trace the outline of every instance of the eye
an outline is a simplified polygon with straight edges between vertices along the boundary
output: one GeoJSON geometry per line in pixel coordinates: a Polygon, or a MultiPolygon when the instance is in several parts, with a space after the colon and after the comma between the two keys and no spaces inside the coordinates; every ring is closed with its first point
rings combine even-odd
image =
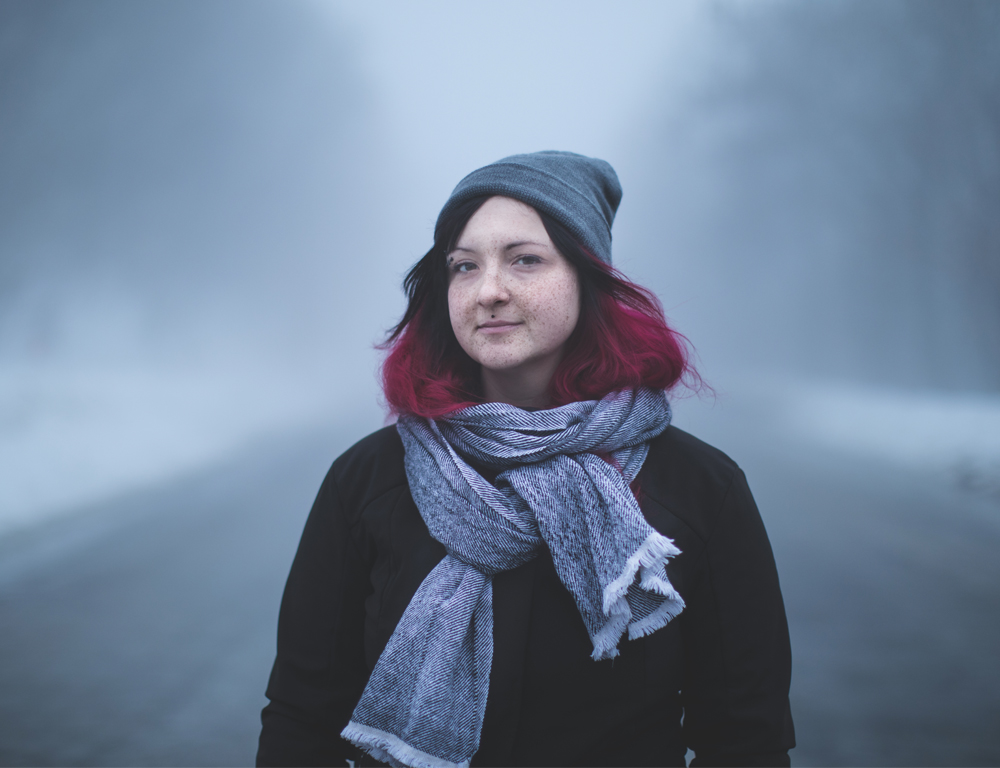
{"type": "Polygon", "coordinates": [[[472,271],[478,268],[476,264],[470,261],[453,261],[449,263],[449,269],[453,274],[466,273],[472,271]]]}
{"type": "Polygon", "coordinates": [[[542,259],[536,255],[530,254],[525,254],[515,258],[514,264],[527,265],[532,265],[541,263],[542,259]]]}

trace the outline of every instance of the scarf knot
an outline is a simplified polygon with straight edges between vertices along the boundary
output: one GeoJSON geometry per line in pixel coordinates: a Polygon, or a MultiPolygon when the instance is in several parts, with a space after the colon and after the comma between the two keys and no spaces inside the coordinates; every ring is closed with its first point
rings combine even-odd
{"type": "Polygon", "coordinates": [[[648,441],[668,428],[671,412],[664,392],[642,389],[614,392],[603,398],[532,413],[500,402],[468,407],[438,422],[404,416],[396,425],[405,447],[405,465],[411,493],[431,535],[444,546],[448,555],[430,572],[416,592],[377,663],[354,714],[342,735],[383,762],[425,768],[467,767],[478,747],[488,692],[493,647],[492,576],[531,561],[547,545],[560,579],[573,596],[594,647],[594,660],[613,658],[626,630],[632,640],[662,627],[683,610],[684,602],[668,580],[664,564],[680,551],[646,522],[629,487],[648,454],[648,441]],[[469,461],[499,472],[492,484],[470,466],[469,461]]]}

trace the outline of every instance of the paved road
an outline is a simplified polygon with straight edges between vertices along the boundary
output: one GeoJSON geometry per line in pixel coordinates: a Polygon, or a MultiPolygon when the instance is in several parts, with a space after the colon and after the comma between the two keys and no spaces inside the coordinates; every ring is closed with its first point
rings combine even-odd
{"type": "MultiPolygon", "coordinates": [[[[0,765],[246,765],[252,763],[265,683],[273,653],[275,621],[281,588],[308,507],[331,456],[351,441],[335,431],[283,437],[245,452],[224,465],[0,541],[0,765]]],[[[777,556],[791,624],[795,662],[793,704],[800,746],[792,755],[797,765],[1000,765],[1000,504],[955,490],[940,478],[913,474],[818,451],[748,427],[741,435],[716,435],[717,441],[745,467],[768,526],[777,556]]]]}
{"type": "Polygon", "coordinates": [[[768,413],[738,404],[728,414],[740,431],[696,421],[696,427],[732,455],[745,470],[768,529],[777,560],[792,636],[793,658],[792,704],[799,747],[792,752],[794,765],[1000,765],[1000,523],[1000,499],[963,492],[949,475],[906,470],[797,442],[771,425],[768,413]]]}
{"type": "Polygon", "coordinates": [[[273,655],[277,612],[281,590],[307,511],[332,456],[347,446],[335,432],[288,436],[253,448],[221,467],[124,498],[0,543],[0,764],[9,765],[252,765],[264,690],[273,655]]]}

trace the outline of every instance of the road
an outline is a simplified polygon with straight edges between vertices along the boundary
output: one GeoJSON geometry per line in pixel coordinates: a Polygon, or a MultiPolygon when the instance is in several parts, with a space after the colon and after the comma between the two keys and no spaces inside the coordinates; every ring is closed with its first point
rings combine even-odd
{"type": "Polygon", "coordinates": [[[289,435],[252,447],[222,466],[123,498],[0,541],[0,764],[9,765],[247,765],[253,764],[263,694],[274,653],[276,620],[282,586],[309,506],[332,456],[345,447],[335,432],[289,435]]]}
{"type": "MultiPolygon", "coordinates": [[[[0,539],[0,765],[247,765],[253,763],[264,689],[274,651],[275,624],[281,589],[308,507],[331,458],[352,441],[344,429],[285,435],[249,448],[226,463],[0,539]]],[[[1000,503],[962,491],[939,476],[896,469],[800,444],[746,418],[741,432],[704,431],[745,468],[768,527],[778,562],[791,627],[794,657],[793,703],[799,746],[793,753],[793,765],[1000,765],[1000,503]]]]}
{"type": "Polygon", "coordinates": [[[949,474],[903,468],[821,448],[797,439],[770,422],[768,413],[739,403],[728,412],[737,429],[707,423],[694,425],[733,456],[745,470],[768,530],[779,569],[793,646],[792,708],[799,746],[792,752],[793,765],[1000,765],[1000,537],[1000,498],[965,492],[949,474]]]}

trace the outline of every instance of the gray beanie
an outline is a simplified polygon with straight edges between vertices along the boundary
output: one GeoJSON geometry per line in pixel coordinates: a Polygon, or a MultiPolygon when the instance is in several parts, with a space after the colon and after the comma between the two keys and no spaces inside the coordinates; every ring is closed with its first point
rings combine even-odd
{"type": "Polygon", "coordinates": [[[611,228],[622,194],[620,183],[612,166],[605,161],[569,152],[557,151],[544,151],[510,156],[474,171],[458,183],[438,217],[438,228],[447,213],[471,198],[483,195],[506,196],[523,202],[551,216],[565,226],[587,250],[607,264],[611,264],[611,228]]]}

